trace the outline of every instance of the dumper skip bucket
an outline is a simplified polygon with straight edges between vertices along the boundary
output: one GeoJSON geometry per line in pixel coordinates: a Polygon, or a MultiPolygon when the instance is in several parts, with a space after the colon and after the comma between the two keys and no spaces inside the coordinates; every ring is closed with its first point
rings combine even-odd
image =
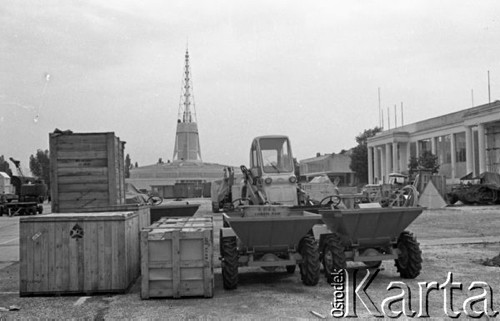
{"type": "Polygon", "coordinates": [[[296,248],[300,241],[315,224],[322,223],[320,215],[312,213],[294,210],[286,206],[270,205],[266,206],[244,206],[238,212],[234,212],[229,215],[224,213],[224,217],[237,236],[244,248],[258,252],[261,251],[270,251],[285,250],[296,248]]]}
{"type": "Polygon", "coordinates": [[[319,212],[328,229],[339,234],[345,245],[364,247],[384,246],[396,241],[401,232],[405,230],[422,212],[426,208],[420,207],[394,207],[392,208],[376,208],[354,209],[340,210],[342,209],[326,210],[320,210],[319,212]]]}

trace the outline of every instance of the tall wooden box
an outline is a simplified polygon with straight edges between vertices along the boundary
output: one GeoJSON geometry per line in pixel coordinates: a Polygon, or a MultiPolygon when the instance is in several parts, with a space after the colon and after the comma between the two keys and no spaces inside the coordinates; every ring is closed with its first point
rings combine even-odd
{"type": "Polygon", "coordinates": [[[212,218],[188,218],[184,217],[162,219],[149,227],[142,230],[141,235],[141,274],[142,278],[141,291],[141,299],[147,299],[157,297],[171,297],[176,298],[190,296],[197,296],[212,297],[214,285],[213,258],[213,223],[212,218]]]}
{"type": "Polygon", "coordinates": [[[52,213],[63,213],[80,212],[86,208],[90,208],[110,206],[125,204],[124,157],[124,144],[113,132],[99,133],[64,133],[57,132],[49,134],[51,183],[52,213]]]}
{"type": "Polygon", "coordinates": [[[68,213],[21,217],[20,222],[20,295],[88,294],[95,293],[125,292],[140,274],[139,213],[131,212],[68,213]]]}

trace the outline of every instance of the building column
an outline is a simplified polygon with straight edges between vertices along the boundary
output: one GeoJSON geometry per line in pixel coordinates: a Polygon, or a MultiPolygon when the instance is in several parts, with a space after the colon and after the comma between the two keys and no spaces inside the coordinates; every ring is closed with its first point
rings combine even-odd
{"type": "Polygon", "coordinates": [[[436,137],[432,137],[431,140],[431,150],[432,154],[436,156],[437,154],[437,139],[436,137]]]}
{"type": "Polygon", "coordinates": [[[380,166],[381,170],[380,177],[379,179],[381,184],[385,182],[384,177],[385,179],[386,171],[386,155],[385,151],[386,147],[385,145],[382,145],[380,149],[380,159],[381,157],[380,166]]]}
{"type": "Polygon", "coordinates": [[[380,183],[380,151],[378,147],[374,147],[374,178],[376,178],[373,183],[380,183]]]}
{"type": "Polygon", "coordinates": [[[398,173],[400,172],[399,168],[398,155],[398,144],[397,142],[393,142],[392,145],[392,159],[393,171],[398,173]]]}
{"type": "Polygon", "coordinates": [[[455,134],[450,134],[450,143],[451,163],[451,179],[454,180],[455,180],[456,176],[456,147],[455,134]]]}
{"type": "Polygon", "coordinates": [[[368,184],[373,184],[373,154],[374,148],[372,147],[368,147],[368,184]]]}
{"type": "MultiPolygon", "coordinates": [[[[407,170],[408,158],[408,149],[403,143],[399,144],[399,171],[402,172],[406,171],[407,170]]],[[[406,143],[406,145],[409,145],[409,143],[406,143]]]]}
{"type": "Polygon", "coordinates": [[[388,178],[390,173],[391,173],[391,167],[392,169],[391,162],[392,158],[391,157],[391,144],[389,143],[388,142],[385,146],[386,150],[385,151],[385,156],[386,160],[385,167],[386,170],[385,171],[384,182],[388,182],[388,178]]]}
{"type": "Polygon", "coordinates": [[[474,168],[473,164],[474,164],[473,156],[472,135],[472,129],[470,126],[466,126],[465,129],[466,150],[466,174],[473,172],[474,172],[474,168]]]}
{"type": "Polygon", "coordinates": [[[479,124],[478,127],[478,138],[479,168],[479,172],[478,174],[482,173],[486,171],[486,152],[485,131],[485,125],[483,124],[479,124]]]}

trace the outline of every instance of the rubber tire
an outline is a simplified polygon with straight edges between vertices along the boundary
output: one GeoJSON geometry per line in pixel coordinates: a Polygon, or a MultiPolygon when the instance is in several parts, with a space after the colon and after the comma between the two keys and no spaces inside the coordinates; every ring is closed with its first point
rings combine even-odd
{"type": "Polygon", "coordinates": [[[316,285],[319,281],[320,271],[320,265],[318,245],[313,235],[308,234],[302,238],[299,244],[299,250],[302,257],[302,261],[299,265],[300,269],[301,279],[304,285],[308,286],[312,286],[316,285]]]}
{"type": "Polygon", "coordinates": [[[334,233],[334,234],[329,235],[325,238],[323,250],[323,263],[325,276],[328,280],[331,275],[332,269],[345,269],[347,265],[343,246],[340,239],[339,235],[334,233]],[[329,257],[331,257],[330,262],[327,261],[329,257]]]}
{"type": "Polygon", "coordinates": [[[39,205],[38,204],[37,209],[38,214],[42,214],[43,212],[43,205],[39,205]]]}
{"type": "Polygon", "coordinates": [[[236,289],[238,282],[238,263],[237,242],[236,237],[224,237],[223,238],[221,234],[220,241],[221,252],[222,262],[221,266],[222,270],[223,285],[224,289],[229,290],[236,289]]]}
{"type": "Polygon", "coordinates": [[[397,247],[399,249],[400,253],[398,257],[395,261],[395,265],[401,277],[407,279],[414,279],[419,275],[422,268],[422,258],[420,249],[419,244],[413,234],[407,231],[403,231],[398,238],[397,247]]]}
{"type": "Polygon", "coordinates": [[[287,265],[286,268],[287,273],[290,274],[294,274],[296,269],[296,265],[287,265]]]}

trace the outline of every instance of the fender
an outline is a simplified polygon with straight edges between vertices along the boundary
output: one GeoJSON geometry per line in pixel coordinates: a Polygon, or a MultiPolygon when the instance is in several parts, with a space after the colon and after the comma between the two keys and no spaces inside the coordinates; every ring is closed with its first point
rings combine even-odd
{"type": "Polygon", "coordinates": [[[236,237],[236,235],[232,228],[227,227],[223,227],[220,229],[220,233],[221,237],[236,237]]]}

